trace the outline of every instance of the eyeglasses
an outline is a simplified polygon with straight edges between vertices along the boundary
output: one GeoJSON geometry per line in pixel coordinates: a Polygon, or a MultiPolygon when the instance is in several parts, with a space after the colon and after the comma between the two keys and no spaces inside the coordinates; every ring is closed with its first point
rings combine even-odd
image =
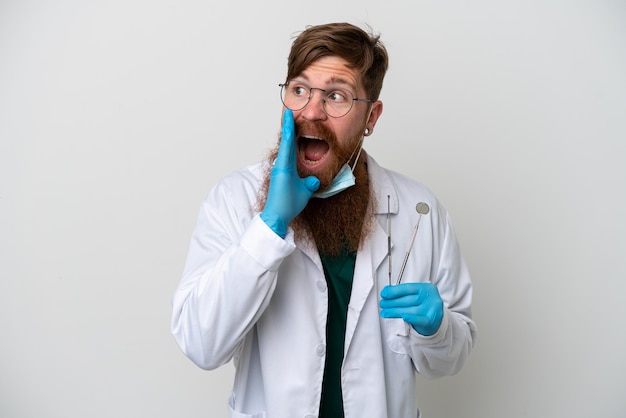
{"type": "Polygon", "coordinates": [[[339,118],[345,116],[351,109],[355,101],[373,103],[375,100],[357,98],[348,90],[341,88],[322,89],[309,86],[299,81],[292,80],[280,85],[281,89],[281,100],[286,107],[293,111],[298,111],[307,106],[313,94],[313,90],[318,90],[322,92],[322,106],[325,113],[329,116],[335,118],[339,118]]]}

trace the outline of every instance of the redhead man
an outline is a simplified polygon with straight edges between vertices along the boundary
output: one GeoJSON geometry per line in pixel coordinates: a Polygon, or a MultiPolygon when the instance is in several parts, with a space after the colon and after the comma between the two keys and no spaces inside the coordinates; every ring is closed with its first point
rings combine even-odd
{"type": "Polygon", "coordinates": [[[266,160],[233,173],[215,184],[201,208],[182,278],[173,298],[172,332],[184,353],[201,368],[214,369],[232,361],[237,370],[229,403],[230,416],[259,418],[336,417],[416,418],[420,414],[416,399],[416,376],[437,377],[456,374],[463,366],[474,345],[476,328],[471,316],[472,284],[448,214],[430,190],[416,181],[382,167],[362,149],[364,137],[372,135],[384,107],[379,97],[388,64],[388,54],[379,37],[348,23],[333,23],[309,27],[295,38],[288,59],[287,77],[280,86],[283,105],[282,130],[277,144],[266,160]]]}

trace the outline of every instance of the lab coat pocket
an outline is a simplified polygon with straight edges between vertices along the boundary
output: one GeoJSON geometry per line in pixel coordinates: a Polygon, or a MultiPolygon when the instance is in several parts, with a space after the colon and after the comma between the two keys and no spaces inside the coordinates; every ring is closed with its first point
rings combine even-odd
{"type": "Polygon", "coordinates": [[[234,410],[234,408],[229,403],[228,407],[229,411],[229,418],[266,418],[266,414],[264,411],[251,414],[244,413],[234,410]]]}
{"type": "Polygon", "coordinates": [[[387,344],[390,350],[396,353],[407,355],[411,352],[409,351],[410,339],[410,324],[399,318],[388,318],[384,320],[384,325],[387,344]]]}

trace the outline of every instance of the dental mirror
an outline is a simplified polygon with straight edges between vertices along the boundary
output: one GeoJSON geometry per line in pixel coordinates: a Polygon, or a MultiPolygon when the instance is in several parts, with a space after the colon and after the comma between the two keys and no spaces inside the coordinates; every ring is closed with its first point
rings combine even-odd
{"type": "Polygon", "coordinates": [[[413,232],[409,246],[404,258],[399,275],[396,282],[396,285],[400,283],[406,267],[407,262],[415,240],[419,225],[422,215],[428,214],[430,210],[428,204],[423,202],[419,202],[416,206],[416,210],[420,215],[416,224],[413,230],[413,232]]]}
{"type": "Polygon", "coordinates": [[[429,210],[429,205],[423,202],[421,202],[416,205],[416,210],[419,214],[424,215],[428,214],[430,209],[429,210]]]}

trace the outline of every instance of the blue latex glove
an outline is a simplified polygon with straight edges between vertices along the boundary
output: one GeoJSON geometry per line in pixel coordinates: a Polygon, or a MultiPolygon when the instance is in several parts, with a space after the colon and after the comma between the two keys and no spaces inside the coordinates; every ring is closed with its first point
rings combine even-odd
{"type": "Polygon", "coordinates": [[[294,120],[292,111],[286,108],[283,117],[281,140],[277,157],[270,175],[270,182],[266,204],[260,215],[261,219],[278,235],[284,239],[289,223],[303,210],[314,192],[318,189],[320,184],[319,179],[313,176],[305,178],[300,178],[296,167],[296,144],[294,120]]]}
{"type": "Polygon", "coordinates": [[[429,336],[435,334],[439,328],[443,319],[444,309],[443,302],[439,294],[437,287],[431,283],[402,283],[394,286],[386,286],[382,289],[381,294],[382,299],[380,303],[381,310],[380,315],[384,318],[401,318],[412,326],[420,335],[429,336]]]}

